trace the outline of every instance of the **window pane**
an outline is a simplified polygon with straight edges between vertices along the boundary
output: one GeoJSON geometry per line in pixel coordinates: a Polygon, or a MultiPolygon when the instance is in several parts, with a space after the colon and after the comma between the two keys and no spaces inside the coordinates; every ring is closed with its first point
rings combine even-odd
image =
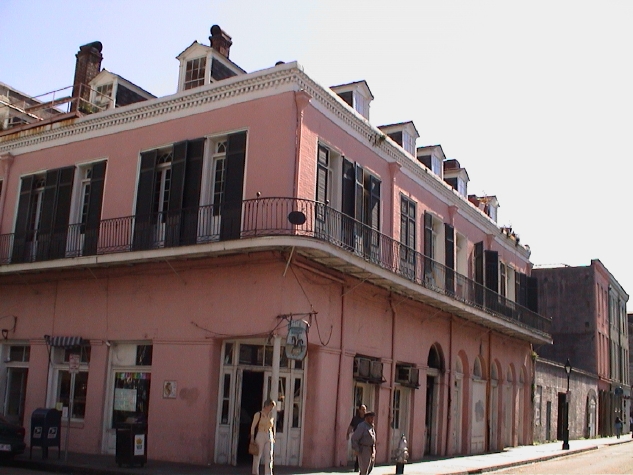
{"type": "Polygon", "coordinates": [[[138,366],[151,366],[152,364],[153,349],[153,345],[137,345],[136,364],[138,366]]]}
{"type": "Polygon", "coordinates": [[[302,401],[301,384],[302,380],[298,378],[294,380],[293,403],[292,427],[297,428],[301,427],[301,405],[302,401]]]}
{"type": "MultiPolygon", "coordinates": [[[[86,399],[88,379],[88,372],[80,372],[76,374],[73,401],[73,406],[71,418],[78,419],[83,419],[85,415],[86,399]]],[[[56,402],[61,404],[67,408],[69,405],[71,379],[71,375],[68,371],[60,370],[58,373],[58,394],[56,402]]]]}
{"type": "Polygon", "coordinates": [[[147,423],[149,407],[149,398],[151,382],[151,373],[141,372],[116,372],[115,377],[114,402],[112,428],[116,428],[121,423],[147,423]]]}
{"type": "Polygon", "coordinates": [[[227,365],[232,365],[232,360],[234,344],[232,343],[226,343],[225,346],[224,364],[227,365]]]}
{"type": "Polygon", "coordinates": [[[30,346],[11,346],[9,350],[9,357],[11,362],[28,362],[30,355],[30,346]]]}

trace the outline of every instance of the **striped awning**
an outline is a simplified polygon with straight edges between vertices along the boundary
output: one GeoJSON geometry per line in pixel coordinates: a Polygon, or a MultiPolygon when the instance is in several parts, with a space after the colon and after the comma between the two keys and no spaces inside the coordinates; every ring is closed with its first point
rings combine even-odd
{"type": "Polygon", "coordinates": [[[48,345],[55,347],[70,348],[83,345],[84,341],[82,337],[76,336],[51,336],[47,338],[48,345]]]}

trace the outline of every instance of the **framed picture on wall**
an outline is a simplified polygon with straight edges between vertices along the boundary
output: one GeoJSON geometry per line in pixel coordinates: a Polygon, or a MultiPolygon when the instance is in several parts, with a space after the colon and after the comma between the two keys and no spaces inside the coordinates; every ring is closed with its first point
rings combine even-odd
{"type": "Polygon", "coordinates": [[[175,381],[164,381],[163,390],[163,398],[176,398],[177,396],[177,382],[175,381]]]}

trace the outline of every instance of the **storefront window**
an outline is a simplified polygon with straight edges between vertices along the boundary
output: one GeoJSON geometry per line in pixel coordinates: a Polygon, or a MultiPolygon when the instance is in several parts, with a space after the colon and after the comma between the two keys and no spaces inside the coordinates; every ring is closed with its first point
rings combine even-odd
{"type": "MultiPolygon", "coordinates": [[[[86,405],[86,400],[88,380],[88,371],[81,371],[76,374],[73,398],[73,403],[71,419],[83,419],[85,415],[86,405]]],[[[58,380],[57,385],[58,391],[56,400],[57,404],[61,404],[62,407],[69,407],[71,387],[71,372],[64,370],[58,370],[58,380]]]]}
{"type": "Polygon", "coordinates": [[[115,372],[114,398],[114,402],[112,424],[112,428],[116,428],[123,423],[139,423],[146,424],[148,419],[149,403],[149,398],[151,382],[151,373],[145,372],[115,372]]]}

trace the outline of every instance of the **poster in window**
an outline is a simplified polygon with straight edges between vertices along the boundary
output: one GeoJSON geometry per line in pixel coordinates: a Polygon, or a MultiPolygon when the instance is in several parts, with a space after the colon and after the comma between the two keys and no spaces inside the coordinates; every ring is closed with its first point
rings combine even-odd
{"type": "Polygon", "coordinates": [[[163,398],[176,398],[177,396],[176,391],[177,393],[177,382],[175,381],[164,381],[163,392],[163,398]]]}
{"type": "Polygon", "coordinates": [[[123,411],[136,412],[137,389],[133,389],[115,388],[114,403],[114,410],[123,411]]]}

